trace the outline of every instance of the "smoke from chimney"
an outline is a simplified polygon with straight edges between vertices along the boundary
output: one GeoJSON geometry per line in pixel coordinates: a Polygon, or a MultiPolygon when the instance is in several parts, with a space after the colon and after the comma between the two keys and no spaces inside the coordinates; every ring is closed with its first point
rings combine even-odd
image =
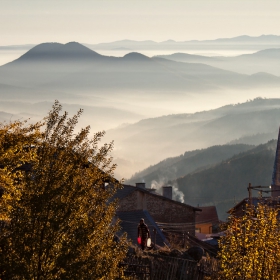
{"type": "MultiPolygon", "coordinates": [[[[163,178],[162,177],[160,181],[153,180],[151,183],[151,188],[156,190],[156,193],[162,195],[163,195],[163,190],[162,186],[164,186],[167,182],[168,181],[163,178]]],[[[172,189],[172,199],[178,201],[182,203],[184,203],[184,196],[183,192],[179,190],[177,185],[175,184],[173,184],[172,189]]]]}

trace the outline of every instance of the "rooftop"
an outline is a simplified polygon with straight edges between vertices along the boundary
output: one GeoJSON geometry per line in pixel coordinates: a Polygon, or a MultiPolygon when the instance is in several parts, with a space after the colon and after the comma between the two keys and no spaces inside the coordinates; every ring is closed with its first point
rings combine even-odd
{"type": "Polygon", "coordinates": [[[201,212],[196,214],[196,223],[218,223],[219,221],[218,215],[217,213],[216,206],[207,206],[205,207],[199,207],[201,210],[201,212]]]}
{"type": "Polygon", "coordinates": [[[191,206],[187,204],[179,202],[163,196],[159,194],[150,191],[153,189],[141,188],[135,186],[127,185],[123,185],[123,188],[118,190],[117,191],[113,197],[114,200],[116,198],[120,200],[124,198],[130,194],[135,191],[138,191],[149,194],[149,195],[154,196],[163,200],[170,201],[173,203],[181,205],[188,208],[192,208],[195,211],[201,211],[201,209],[196,207],[191,206]]]}

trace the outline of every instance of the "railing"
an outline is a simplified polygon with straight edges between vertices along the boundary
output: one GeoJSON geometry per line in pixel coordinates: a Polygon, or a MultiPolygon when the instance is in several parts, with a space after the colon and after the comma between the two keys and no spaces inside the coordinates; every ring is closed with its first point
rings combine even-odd
{"type": "Polygon", "coordinates": [[[209,276],[218,269],[217,261],[203,259],[198,263],[194,261],[186,259],[176,258],[158,255],[151,255],[140,257],[133,255],[129,255],[121,265],[124,267],[124,274],[128,279],[133,280],[199,280],[203,280],[205,276],[209,276]]]}
{"type": "Polygon", "coordinates": [[[125,276],[130,280],[148,280],[152,279],[151,274],[152,269],[151,268],[151,261],[152,260],[147,257],[138,257],[134,255],[130,255],[126,257],[126,259],[120,265],[124,267],[124,276],[125,276]]]}

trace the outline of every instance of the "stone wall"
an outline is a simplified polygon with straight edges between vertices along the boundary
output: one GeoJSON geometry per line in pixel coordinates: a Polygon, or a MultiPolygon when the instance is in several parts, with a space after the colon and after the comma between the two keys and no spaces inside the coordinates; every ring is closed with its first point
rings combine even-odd
{"type": "Polygon", "coordinates": [[[138,197],[137,199],[138,194],[139,193],[135,191],[133,192],[124,198],[123,197],[120,201],[119,199],[119,205],[117,210],[120,211],[127,211],[140,210],[140,208],[137,208],[137,203],[138,197]]]}
{"type": "Polygon", "coordinates": [[[185,206],[185,205],[174,202],[171,201],[162,197],[158,196],[147,195],[146,197],[147,205],[147,209],[148,211],[155,221],[163,223],[194,223],[195,221],[195,212],[194,212],[192,207],[185,206]]]}

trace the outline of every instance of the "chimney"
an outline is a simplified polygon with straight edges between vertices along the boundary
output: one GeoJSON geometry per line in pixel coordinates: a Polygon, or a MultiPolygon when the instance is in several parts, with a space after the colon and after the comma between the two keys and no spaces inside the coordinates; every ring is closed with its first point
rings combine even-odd
{"type": "Polygon", "coordinates": [[[147,188],[145,187],[145,183],[136,183],[136,187],[143,189],[147,188]]]}
{"type": "Polygon", "coordinates": [[[163,191],[163,196],[172,200],[172,186],[164,186],[162,187],[163,191]]]}

